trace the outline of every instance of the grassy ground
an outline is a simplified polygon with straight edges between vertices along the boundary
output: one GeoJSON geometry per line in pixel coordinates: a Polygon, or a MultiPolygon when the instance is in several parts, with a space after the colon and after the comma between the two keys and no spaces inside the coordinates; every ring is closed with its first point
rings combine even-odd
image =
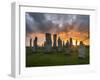
{"type": "Polygon", "coordinates": [[[79,59],[78,56],[78,52],[75,50],[71,52],[71,55],[68,55],[64,52],[66,51],[60,52],[54,52],[48,53],[48,54],[43,52],[42,49],[40,49],[36,52],[31,52],[33,51],[29,48],[26,48],[26,67],[30,67],[43,66],[51,66],[66,65],[74,65],[85,64],[89,64],[89,49],[87,46],[86,51],[86,58],[84,59],[79,59]]]}

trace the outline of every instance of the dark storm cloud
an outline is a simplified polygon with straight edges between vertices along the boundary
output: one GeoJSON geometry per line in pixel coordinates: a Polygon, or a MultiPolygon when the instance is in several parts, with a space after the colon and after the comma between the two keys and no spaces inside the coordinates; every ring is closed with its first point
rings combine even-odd
{"type": "Polygon", "coordinates": [[[44,19],[45,21],[45,18],[44,14],[38,13],[39,14],[35,13],[29,13],[30,16],[37,22],[41,24],[43,21],[44,19]]]}
{"type": "Polygon", "coordinates": [[[82,15],[68,14],[54,14],[50,13],[52,14],[48,13],[33,13],[27,12],[26,15],[26,31],[27,33],[31,33],[35,32],[34,33],[38,32],[41,33],[52,32],[50,33],[54,32],[52,33],[63,32],[68,32],[68,31],[73,29],[77,31],[83,32],[87,32],[89,29],[89,16],[87,15],[82,15]]]}
{"type": "Polygon", "coordinates": [[[55,26],[52,22],[52,21],[45,20],[47,19],[45,18],[44,14],[38,13],[26,13],[26,31],[30,33],[33,32],[39,32],[43,33],[44,32],[50,32],[51,29],[55,26]]]}
{"type": "Polygon", "coordinates": [[[78,29],[77,30],[81,32],[85,32],[89,31],[89,16],[87,15],[78,15],[76,21],[76,25],[78,25],[78,29]]]}

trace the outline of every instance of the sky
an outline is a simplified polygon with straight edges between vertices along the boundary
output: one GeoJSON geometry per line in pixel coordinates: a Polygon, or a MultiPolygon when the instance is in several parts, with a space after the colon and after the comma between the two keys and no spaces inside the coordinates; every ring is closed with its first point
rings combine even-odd
{"type": "Polygon", "coordinates": [[[84,43],[89,44],[89,15],[84,15],[80,14],[82,15],[76,14],[64,14],[56,13],[58,14],[52,13],[40,13],[26,12],[25,16],[26,22],[26,45],[29,45],[29,40],[31,37],[34,41],[34,37],[36,37],[37,35],[38,39],[38,44],[41,45],[42,45],[45,40],[45,35],[44,33],[58,34],[59,38],[60,36],[62,40],[66,42],[66,40],[68,40],[71,36],[73,39],[74,40],[84,41],[84,43]]]}

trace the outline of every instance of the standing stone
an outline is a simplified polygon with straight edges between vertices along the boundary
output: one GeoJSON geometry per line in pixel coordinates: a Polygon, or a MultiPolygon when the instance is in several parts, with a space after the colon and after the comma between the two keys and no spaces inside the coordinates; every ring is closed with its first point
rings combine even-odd
{"type": "Polygon", "coordinates": [[[46,45],[46,41],[44,41],[44,49],[46,45]]]}
{"type": "Polygon", "coordinates": [[[76,39],[76,47],[78,44],[77,43],[78,41],[76,39]]]}
{"type": "Polygon", "coordinates": [[[59,36],[58,41],[58,51],[61,51],[62,49],[62,41],[59,36]]]}
{"type": "Polygon", "coordinates": [[[71,54],[71,50],[70,43],[67,39],[66,45],[66,49],[65,50],[66,54],[70,55],[71,54]]]}
{"type": "Polygon", "coordinates": [[[46,39],[45,44],[45,48],[46,52],[50,52],[52,47],[52,46],[51,34],[50,33],[46,33],[45,35],[46,39]]]}
{"type": "Polygon", "coordinates": [[[30,48],[32,48],[32,38],[30,38],[30,48]]]}
{"type": "Polygon", "coordinates": [[[70,55],[71,55],[71,54],[73,50],[73,45],[72,38],[70,38],[67,44],[68,44],[68,46],[66,50],[66,53],[70,55]]]}
{"type": "Polygon", "coordinates": [[[37,43],[37,37],[35,37],[34,42],[34,51],[37,51],[38,46],[37,43]]]}
{"type": "Polygon", "coordinates": [[[80,41],[79,49],[78,50],[79,54],[78,57],[81,58],[85,58],[85,47],[82,41],[80,41]]]}
{"type": "Polygon", "coordinates": [[[53,34],[53,49],[52,50],[56,52],[57,50],[57,43],[56,45],[57,39],[57,34],[53,34]]]}
{"type": "Polygon", "coordinates": [[[69,42],[67,39],[66,46],[68,48],[70,43],[69,42]]]}
{"type": "Polygon", "coordinates": [[[71,48],[73,44],[72,39],[73,38],[70,38],[70,46],[71,48]]]}
{"type": "Polygon", "coordinates": [[[53,47],[56,48],[57,47],[56,43],[57,39],[57,34],[54,34],[53,37],[53,47]]]}

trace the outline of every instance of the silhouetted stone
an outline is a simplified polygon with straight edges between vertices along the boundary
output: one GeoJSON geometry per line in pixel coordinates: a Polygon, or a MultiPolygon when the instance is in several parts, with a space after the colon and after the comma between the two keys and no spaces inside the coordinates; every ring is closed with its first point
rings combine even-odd
{"type": "Polygon", "coordinates": [[[78,41],[76,40],[76,47],[78,44],[77,45],[78,41]]]}
{"type": "Polygon", "coordinates": [[[59,36],[58,41],[58,51],[62,51],[62,41],[59,36]]]}
{"type": "Polygon", "coordinates": [[[71,48],[73,44],[72,39],[73,38],[70,38],[70,46],[71,48]]]}
{"type": "Polygon", "coordinates": [[[56,52],[57,50],[57,43],[56,45],[57,41],[57,34],[53,34],[53,46],[52,51],[56,52]]]}
{"type": "Polygon", "coordinates": [[[34,44],[33,51],[37,51],[38,46],[37,43],[37,39],[39,38],[35,37],[34,42],[33,40],[34,44]]]}
{"type": "Polygon", "coordinates": [[[46,33],[45,36],[46,39],[45,44],[45,50],[46,52],[50,52],[52,47],[51,33],[50,35],[50,33],[46,33]]]}
{"type": "Polygon", "coordinates": [[[71,55],[71,46],[69,41],[67,40],[66,44],[66,48],[65,51],[67,55],[71,55]]]}
{"type": "Polygon", "coordinates": [[[32,49],[32,39],[30,37],[30,46],[32,49]]]}
{"type": "Polygon", "coordinates": [[[67,39],[66,46],[67,47],[69,47],[69,43],[70,44],[68,40],[67,39]]]}
{"type": "Polygon", "coordinates": [[[78,50],[79,54],[78,57],[81,58],[85,58],[85,47],[82,41],[80,41],[79,49],[78,50]]]}
{"type": "Polygon", "coordinates": [[[56,43],[57,39],[57,34],[54,34],[53,37],[53,47],[56,48],[57,47],[56,43]]]}

